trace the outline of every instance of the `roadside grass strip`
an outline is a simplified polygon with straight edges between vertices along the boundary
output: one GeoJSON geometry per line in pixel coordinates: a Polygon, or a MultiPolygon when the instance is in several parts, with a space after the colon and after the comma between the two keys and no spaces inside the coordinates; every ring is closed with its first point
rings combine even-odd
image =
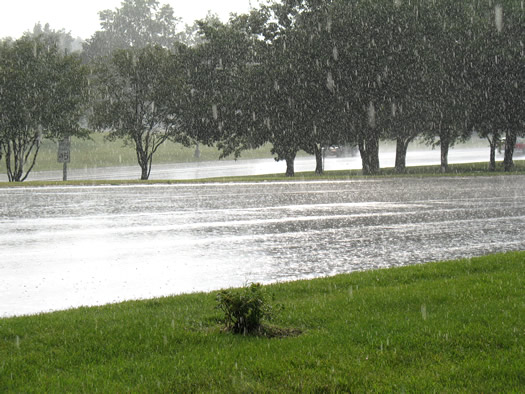
{"type": "Polygon", "coordinates": [[[182,295],[28,316],[0,319],[0,392],[292,392],[378,391],[383,392],[525,392],[525,251],[462,260],[352,273],[333,277],[276,284],[264,286],[284,308],[266,325],[283,334],[270,337],[262,335],[242,336],[225,331],[215,299],[217,292],[182,295]]]}
{"type": "Polygon", "coordinates": [[[311,172],[297,172],[294,177],[288,177],[283,174],[274,174],[247,176],[221,177],[189,180],[172,180],[168,179],[162,180],[95,180],[51,181],[0,182],[0,187],[29,187],[52,186],[86,186],[109,185],[127,185],[170,184],[207,183],[238,182],[265,182],[294,181],[323,180],[327,181],[340,180],[369,179],[391,177],[423,177],[446,176],[491,176],[514,175],[525,175],[525,160],[515,161],[514,171],[504,173],[502,163],[498,163],[496,171],[487,171],[487,163],[453,164],[449,166],[449,171],[443,174],[439,165],[407,167],[405,174],[396,173],[395,168],[388,168],[382,169],[380,174],[363,176],[361,170],[348,170],[326,171],[321,175],[311,172]]]}

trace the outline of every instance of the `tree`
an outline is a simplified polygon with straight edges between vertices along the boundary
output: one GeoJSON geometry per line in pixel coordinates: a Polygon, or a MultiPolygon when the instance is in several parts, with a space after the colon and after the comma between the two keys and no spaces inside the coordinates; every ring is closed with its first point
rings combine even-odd
{"type": "Polygon", "coordinates": [[[440,146],[441,164],[441,172],[448,172],[448,156],[449,150],[457,141],[464,141],[470,138],[471,130],[468,126],[468,111],[470,98],[468,96],[468,78],[469,54],[473,24],[467,2],[458,2],[451,0],[444,0],[435,4],[424,4],[419,13],[423,24],[427,26],[428,32],[425,42],[427,44],[425,60],[428,70],[428,77],[426,81],[424,93],[428,104],[427,122],[424,132],[424,137],[430,145],[440,146]]]}
{"type": "Polygon", "coordinates": [[[334,143],[336,133],[339,138],[337,108],[334,104],[336,90],[330,65],[336,57],[330,46],[330,24],[326,14],[326,3],[322,2],[298,2],[284,1],[271,6],[272,15],[265,31],[268,40],[269,58],[264,64],[268,82],[265,104],[272,108],[268,113],[268,124],[271,125],[269,137],[277,160],[286,160],[287,164],[286,174],[291,177],[294,173],[293,164],[297,151],[301,149],[316,156],[316,174],[322,174],[323,168],[322,147],[334,143]]]}
{"type": "Polygon", "coordinates": [[[334,78],[339,94],[341,107],[340,112],[345,121],[348,138],[357,142],[361,156],[364,175],[378,173],[380,169],[379,158],[379,142],[383,128],[384,116],[390,109],[385,82],[385,78],[388,74],[388,58],[386,54],[392,44],[389,40],[389,36],[383,34],[383,28],[387,24],[389,13],[382,5],[369,0],[360,2],[335,1],[330,11],[332,23],[332,33],[338,60],[335,64],[334,78]]]}
{"type": "Polygon", "coordinates": [[[176,47],[180,37],[176,27],[180,19],[175,17],[172,7],[166,4],[161,6],[158,0],[123,0],[120,8],[113,10],[106,10],[99,12],[100,22],[102,30],[96,32],[84,45],[84,58],[91,61],[97,57],[110,56],[114,50],[119,49],[141,48],[151,45],[155,45],[171,49],[176,47]]]}
{"type": "Polygon", "coordinates": [[[185,86],[179,55],[173,54],[165,48],[149,46],[141,49],[116,50],[109,62],[100,62],[95,70],[95,82],[97,94],[90,123],[97,129],[109,131],[109,139],[121,139],[134,145],[138,163],[141,168],[141,180],[149,179],[154,154],[161,145],[168,140],[189,144],[189,139],[181,128],[179,113],[181,102],[181,92],[185,86]]]}
{"type": "Polygon", "coordinates": [[[195,47],[204,43],[205,40],[201,31],[201,27],[203,23],[209,24],[210,23],[220,23],[220,19],[218,15],[209,11],[205,18],[199,21],[195,21],[190,25],[186,24],[183,31],[179,33],[178,37],[181,43],[189,47],[195,47]]]}
{"type": "Polygon", "coordinates": [[[504,167],[505,171],[510,171],[513,167],[513,152],[517,136],[525,132],[525,77],[524,73],[525,65],[525,58],[523,44],[523,31],[525,27],[525,14],[523,8],[514,1],[505,1],[497,4],[493,7],[479,7],[479,26],[475,56],[476,66],[470,70],[474,81],[472,90],[475,104],[472,109],[472,126],[479,130],[480,134],[488,139],[490,144],[490,169],[495,169],[495,150],[503,135],[505,135],[505,148],[504,167]]]}
{"type": "Polygon", "coordinates": [[[69,54],[75,52],[80,52],[82,49],[82,39],[77,37],[75,40],[71,35],[70,32],[66,32],[64,29],[56,30],[52,29],[50,25],[47,23],[43,26],[39,23],[35,24],[31,33],[25,33],[32,37],[40,37],[49,45],[57,45],[61,53],[69,54]]]}
{"type": "Polygon", "coordinates": [[[426,26],[420,20],[417,2],[411,3],[398,1],[390,4],[387,21],[383,29],[385,35],[389,36],[388,43],[385,47],[385,55],[388,60],[382,80],[383,87],[387,103],[383,115],[384,119],[380,125],[382,135],[396,142],[395,169],[397,173],[406,173],[406,157],[409,144],[421,134],[429,108],[428,102],[423,94],[428,77],[428,68],[426,62],[428,55],[425,43],[426,26]]]}
{"type": "Polygon", "coordinates": [[[185,129],[198,141],[209,145],[214,144],[221,150],[221,158],[232,155],[236,158],[240,156],[243,150],[254,148],[259,146],[267,141],[265,133],[261,131],[264,123],[263,108],[264,77],[260,61],[265,50],[264,44],[257,36],[256,32],[261,27],[260,15],[253,13],[233,17],[227,25],[213,18],[198,22],[204,39],[202,44],[188,49],[186,61],[190,95],[186,106],[188,110],[183,116],[185,129]]]}
{"type": "Polygon", "coordinates": [[[13,42],[5,41],[0,44],[0,139],[6,162],[7,173],[9,181],[24,181],[34,167],[42,139],[47,138],[56,139],[74,135],[86,135],[78,123],[83,115],[88,96],[87,70],[76,55],[64,55],[60,53],[57,43],[45,39],[41,36],[33,37],[27,35],[13,42]]]}
{"type": "Polygon", "coordinates": [[[342,143],[339,128],[341,127],[338,86],[334,78],[338,56],[337,48],[333,45],[332,28],[332,21],[326,5],[316,3],[310,5],[298,18],[296,25],[293,29],[292,38],[296,71],[298,75],[297,82],[301,88],[296,100],[301,100],[303,104],[300,119],[302,118],[302,135],[300,139],[302,149],[308,153],[313,154],[316,159],[315,173],[320,175],[324,172],[322,152],[322,147],[342,143]]]}
{"type": "Polygon", "coordinates": [[[300,86],[297,81],[294,67],[285,60],[290,59],[286,49],[287,37],[280,37],[269,44],[268,53],[263,64],[267,82],[264,86],[265,98],[263,107],[264,117],[268,140],[272,145],[272,152],[275,156],[276,161],[284,160],[286,164],[286,176],[291,177],[295,175],[294,163],[297,152],[301,149],[300,132],[303,125],[301,115],[302,111],[301,102],[297,97],[300,86]]]}

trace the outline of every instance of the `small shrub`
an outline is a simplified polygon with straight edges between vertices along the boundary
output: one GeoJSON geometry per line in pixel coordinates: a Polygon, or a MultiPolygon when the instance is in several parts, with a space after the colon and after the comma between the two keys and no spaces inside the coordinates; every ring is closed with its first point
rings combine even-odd
{"type": "Polygon", "coordinates": [[[217,308],[225,313],[224,320],[226,327],[231,332],[244,335],[257,332],[261,327],[263,319],[271,319],[272,315],[272,307],[268,304],[267,295],[260,283],[252,283],[251,285],[235,290],[224,290],[219,292],[216,298],[218,303],[217,308]]]}

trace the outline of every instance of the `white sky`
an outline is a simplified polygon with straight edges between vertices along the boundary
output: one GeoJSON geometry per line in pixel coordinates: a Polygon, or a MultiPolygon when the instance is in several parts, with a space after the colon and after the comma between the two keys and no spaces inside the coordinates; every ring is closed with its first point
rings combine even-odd
{"type": "MultiPolygon", "coordinates": [[[[31,31],[36,22],[40,22],[43,26],[48,22],[53,30],[65,29],[74,37],[89,38],[94,32],[100,29],[98,12],[102,10],[120,8],[121,0],[0,0],[0,38],[9,37],[18,38],[26,31],[31,31]]],[[[209,9],[218,16],[226,22],[230,13],[244,13],[250,9],[250,3],[254,6],[258,5],[258,0],[159,0],[160,5],[170,4],[174,10],[175,16],[182,18],[181,27],[185,24],[192,24],[194,20],[205,17],[209,9]]]]}

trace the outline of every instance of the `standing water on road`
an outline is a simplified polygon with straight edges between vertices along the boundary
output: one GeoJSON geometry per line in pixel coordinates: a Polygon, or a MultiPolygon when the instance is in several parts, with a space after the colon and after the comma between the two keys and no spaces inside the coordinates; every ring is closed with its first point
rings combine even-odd
{"type": "Polygon", "coordinates": [[[394,179],[304,182],[125,186],[17,188],[0,189],[0,317],[34,313],[80,306],[238,286],[254,281],[266,283],[324,276],[354,271],[481,255],[489,253],[525,249],[525,176],[498,177],[394,179]]]}

